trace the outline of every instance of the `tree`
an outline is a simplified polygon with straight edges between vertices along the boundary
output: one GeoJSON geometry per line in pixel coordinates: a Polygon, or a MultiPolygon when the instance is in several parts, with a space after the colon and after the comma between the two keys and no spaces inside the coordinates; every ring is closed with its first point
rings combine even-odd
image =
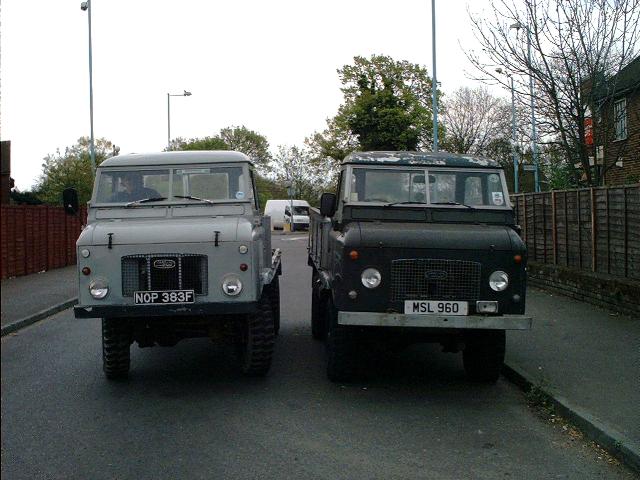
{"type": "Polygon", "coordinates": [[[340,160],[351,151],[367,149],[389,149],[394,150],[428,148],[432,141],[431,80],[428,76],[426,68],[404,61],[397,61],[388,56],[374,55],[370,58],[356,56],[353,63],[338,70],[345,102],[340,107],[335,117],[327,121],[327,129],[320,133],[316,132],[306,140],[306,144],[316,156],[340,160]]]}
{"type": "Polygon", "coordinates": [[[480,73],[479,79],[495,81],[507,87],[507,79],[495,73],[495,67],[500,66],[515,75],[517,94],[529,100],[528,75],[532,75],[535,85],[534,99],[541,143],[559,146],[564,153],[564,162],[581,162],[589,184],[599,184],[602,172],[592,171],[589,164],[590,148],[585,141],[585,120],[598,102],[605,100],[602,95],[609,91],[612,96],[616,88],[610,83],[617,73],[636,56],[640,31],[638,27],[640,14],[639,0],[498,0],[491,3],[489,18],[471,15],[474,33],[482,53],[472,50],[466,50],[467,57],[480,73]],[[528,32],[531,39],[531,61],[528,56],[527,42],[528,32]]]}
{"type": "Polygon", "coordinates": [[[232,150],[241,152],[250,157],[253,161],[261,170],[265,168],[270,159],[269,144],[265,136],[258,133],[243,126],[232,126],[224,128],[216,135],[212,137],[194,138],[187,140],[183,138],[178,138],[171,140],[168,151],[189,150],[232,150]]]}
{"type": "MultiPolygon", "coordinates": [[[[91,166],[90,151],[90,141],[88,137],[80,137],[75,145],[65,148],[64,155],[58,150],[53,154],[47,154],[42,165],[42,172],[37,182],[35,190],[39,199],[48,204],[62,204],[62,193],[65,188],[72,187],[77,190],[80,203],[84,204],[90,200],[92,191],[94,178],[91,166]]],[[[115,151],[112,142],[104,138],[100,138],[95,140],[95,153],[96,165],[100,164],[103,160],[113,155],[115,151]]]]}

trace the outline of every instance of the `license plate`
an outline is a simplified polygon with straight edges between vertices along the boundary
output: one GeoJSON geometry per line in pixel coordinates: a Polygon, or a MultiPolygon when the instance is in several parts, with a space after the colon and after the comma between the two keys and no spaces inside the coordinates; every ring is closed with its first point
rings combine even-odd
{"type": "Polygon", "coordinates": [[[405,302],[404,310],[406,314],[442,315],[450,315],[455,316],[468,315],[468,302],[450,301],[413,301],[409,300],[405,302]]]}
{"type": "Polygon", "coordinates": [[[134,304],[177,304],[194,303],[195,295],[193,290],[166,290],[164,291],[138,291],[134,292],[134,304]]]}

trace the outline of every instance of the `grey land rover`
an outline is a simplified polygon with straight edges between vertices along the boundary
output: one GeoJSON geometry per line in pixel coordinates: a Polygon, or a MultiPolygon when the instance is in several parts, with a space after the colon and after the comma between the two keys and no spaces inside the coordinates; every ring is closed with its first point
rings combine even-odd
{"type": "Polygon", "coordinates": [[[253,166],[249,158],[240,152],[203,151],[121,155],[105,160],[97,170],[93,194],[89,204],[88,221],[77,242],[79,286],[79,303],[75,308],[76,318],[102,318],[103,370],[108,378],[126,377],[130,367],[130,344],[135,341],[141,348],[155,345],[172,346],[183,338],[206,337],[235,344],[242,372],[251,375],[265,375],[270,367],[275,335],[279,327],[279,299],[280,251],[271,249],[270,217],[260,216],[253,166]]]}
{"type": "Polygon", "coordinates": [[[313,337],[327,340],[327,370],[330,380],[339,381],[351,378],[359,370],[357,350],[370,339],[400,345],[418,342],[440,342],[446,351],[455,352],[462,350],[465,370],[472,379],[492,382],[498,379],[505,353],[505,329],[530,329],[531,318],[525,316],[526,267],[526,247],[519,235],[510,203],[503,170],[493,160],[445,153],[399,152],[358,152],[350,155],[343,161],[337,196],[329,193],[323,194],[319,211],[312,208],[309,244],[309,265],[313,268],[311,319],[313,337]]]}

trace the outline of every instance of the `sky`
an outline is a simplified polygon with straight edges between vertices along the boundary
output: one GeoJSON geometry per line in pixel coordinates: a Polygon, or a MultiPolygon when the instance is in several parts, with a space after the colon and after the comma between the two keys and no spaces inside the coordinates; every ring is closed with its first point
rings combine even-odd
{"type": "MultiPolygon", "coordinates": [[[[94,123],[95,138],[104,137],[120,147],[120,153],[161,151],[167,144],[167,93],[179,94],[188,89],[192,97],[171,97],[171,136],[190,138],[216,135],[224,126],[243,125],[266,136],[273,152],[278,145],[302,145],[306,136],[325,128],[326,119],[334,115],[342,100],[337,69],[351,62],[355,55],[382,54],[426,66],[432,73],[431,0],[274,0],[270,1],[248,0],[92,0],[94,123]]],[[[12,141],[12,175],[20,191],[31,188],[41,172],[42,158],[75,143],[80,136],[89,135],[88,17],[77,0],[2,0],[0,15],[0,138],[12,141]]],[[[464,74],[471,69],[462,49],[474,46],[465,0],[436,0],[437,77],[445,94],[463,86],[478,86],[464,74]]],[[[479,13],[488,0],[475,0],[470,7],[479,13]]]]}

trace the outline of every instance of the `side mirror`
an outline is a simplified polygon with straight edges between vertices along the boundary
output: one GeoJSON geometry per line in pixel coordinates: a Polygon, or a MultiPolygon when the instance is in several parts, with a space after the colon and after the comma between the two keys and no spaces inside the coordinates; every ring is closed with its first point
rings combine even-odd
{"type": "Polygon", "coordinates": [[[66,188],[63,192],[63,204],[65,212],[69,215],[75,215],[79,210],[79,204],[77,191],[73,188],[66,188]]]}
{"type": "Polygon", "coordinates": [[[331,217],[335,214],[336,208],[336,200],[337,198],[335,194],[331,193],[323,193],[320,199],[320,212],[323,217],[331,217]]]}

